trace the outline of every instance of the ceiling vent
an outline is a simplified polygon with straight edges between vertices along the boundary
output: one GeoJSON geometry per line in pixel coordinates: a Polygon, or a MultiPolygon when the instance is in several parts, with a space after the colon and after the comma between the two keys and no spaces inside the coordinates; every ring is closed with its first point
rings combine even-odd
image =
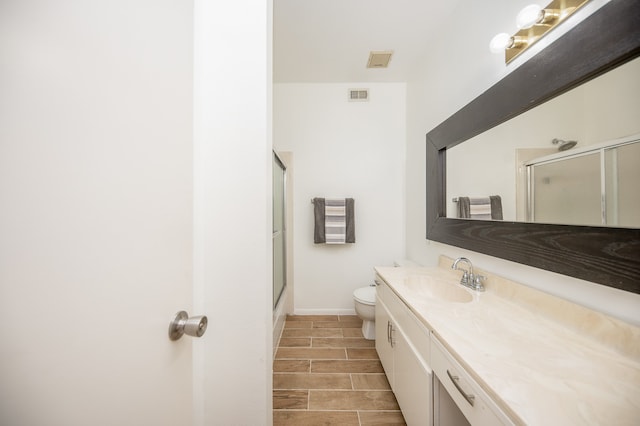
{"type": "Polygon", "coordinates": [[[369,59],[367,64],[367,68],[387,68],[391,58],[393,51],[371,51],[369,57],[369,59]]]}
{"type": "Polygon", "coordinates": [[[369,90],[367,89],[349,89],[348,98],[349,101],[354,101],[367,102],[369,99],[369,90]]]}

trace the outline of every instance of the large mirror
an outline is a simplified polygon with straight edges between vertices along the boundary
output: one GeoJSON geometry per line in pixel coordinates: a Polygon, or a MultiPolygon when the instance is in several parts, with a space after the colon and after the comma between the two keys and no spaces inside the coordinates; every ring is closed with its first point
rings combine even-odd
{"type": "MultiPolygon", "coordinates": [[[[536,176],[538,189],[547,189],[552,181],[549,169],[537,165],[556,164],[555,170],[569,168],[565,162],[558,167],[557,161],[583,160],[596,148],[625,148],[632,147],[632,151],[605,153],[592,162],[597,166],[614,165],[617,171],[621,166],[614,159],[631,160],[631,172],[637,171],[637,144],[629,144],[640,137],[640,114],[638,88],[640,56],[640,4],[633,1],[615,1],[607,4],[433,130],[427,136],[427,238],[540,268],[630,291],[640,294],[640,231],[635,223],[640,213],[617,205],[608,207],[609,214],[617,210],[624,214],[608,218],[600,210],[587,219],[548,215],[543,210],[546,196],[535,193],[536,176]],[[597,107],[567,115],[565,121],[550,120],[546,128],[538,128],[558,105],[566,109],[567,98],[584,97],[585,91],[604,90],[592,88],[613,77],[622,92],[632,92],[628,106],[611,123],[589,119],[590,129],[569,130],[569,121],[583,121],[583,114],[596,114],[597,107]],[[487,197],[500,194],[500,220],[453,219],[468,211],[468,197],[487,197]],[[468,165],[470,159],[478,159],[478,152],[490,152],[496,163],[475,170],[468,165]],[[572,148],[559,151],[558,146],[573,140],[579,141],[572,148]],[[532,116],[538,120],[536,126],[518,123],[532,116]],[[460,169],[469,169],[477,177],[469,181],[460,169]],[[618,82],[619,75],[631,75],[632,82],[618,82]],[[513,129],[525,129],[529,135],[512,133],[513,129]],[[508,186],[498,187],[492,175],[508,186]],[[531,144],[529,136],[535,137],[537,144],[531,144]],[[483,143],[493,144],[488,148],[483,143]]],[[[618,191],[602,179],[602,190],[618,191]]],[[[594,203],[605,209],[607,205],[599,196],[594,203]]],[[[638,192],[631,184],[631,206],[638,192]]],[[[601,177],[607,173],[603,167],[593,174],[601,177]]],[[[611,90],[604,89],[607,97],[615,91],[611,85],[611,90]]],[[[561,180],[553,174],[553,184],[561,180]]],[[[564,201],[570,201],[564,188],[564,201]]]]}
{"type": "Polygon", "coordinates": [[[640,177],[640,58],[637,58],[602,75],[448,150],[446,168],[447,218],[466,218],[483,217],[485,210],[481,207],[489,194],[500,196],[501,220],[562,224],[640,228],[640,192],[637,187],[640,177]],[[477,207],[472,216],[470,202],[457,202],[464,197],[472,199],[477,207]]]}

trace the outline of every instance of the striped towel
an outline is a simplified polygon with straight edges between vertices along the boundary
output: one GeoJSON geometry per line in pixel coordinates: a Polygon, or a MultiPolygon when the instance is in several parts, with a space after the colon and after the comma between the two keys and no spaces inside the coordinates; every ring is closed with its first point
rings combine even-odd
{"type": "Polygon", "coordinates": [[[459,197],[458,202],[458,218],[467,218],[483,220],[503,220],[501,197],[496,195],[494,196],[474,198],[468,197],[459,197]]]}
{"type": "Polygon", "coordinates": [[[483,197],[479,198],[470,198],[470,218],[474,219],[489,220],[491,219],[491,205],[489,197],[483,197]]]}
{"type": "Polygon", "coordinates": [[[331,199],[329,201],[329,210],[327,207],[325,198],[313,198],[312,201],[314,205],[314,244],[321,244],[327,243],[332,244],[355,243],[354,198],[338,199],[337,207],[331,199]],[[338,232],[338,227],[333,225],[338,225],[338,220],[344,223],[342,232],[338,232]],[[344,242],[341,237],[338,237],[334,234],[344,234],[344,242]],[[344,218],[338,218],[341,212],[344,218]],[[338,209],[344,208],[344,213],[338,209]]]}
{"type": "Polygon", "coordinates": [[[331,199],[327,198],[325,201],[325,232],[326,244],[344,244],[346,241],[346,199],[331,199]]]}

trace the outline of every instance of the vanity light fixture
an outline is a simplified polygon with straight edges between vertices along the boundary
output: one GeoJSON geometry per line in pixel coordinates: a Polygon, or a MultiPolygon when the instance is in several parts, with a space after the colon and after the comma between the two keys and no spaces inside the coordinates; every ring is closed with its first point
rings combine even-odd
{"type": "Polygon", "coordinates": [[[515,35],[516,36],[510,36],[506,33],[500,33],[493,37],[490,43],[490,48],[491,52],[496,53],[500,53],[506,50],[506,49],[523,48],[527,45],[528,41],[526,38],[515,35]]]}
{"type": "Polygon", "coordinates": [[[516,26],[520,29],[528,29],[536,25],[544,25],[551,26],[561,17],[561,11],[558,9],[547,8],[549,9],[542,9],[538,4],[532,4],[522,9],[518,14],[516,18],[516,26]]]}
{"type": "Polygon", "coordinates": [[[517,33],[510,37],[507,33],[500,33],[493,38],[490,43],[490,50],[494,53],[505,52],[505,62],[507,64],[567,18],[590,0],[554,0],[544,8],[536,4],[529,5],[522,9],[518,14],[516,18],[516,26],[520,29],[517,33]]]}

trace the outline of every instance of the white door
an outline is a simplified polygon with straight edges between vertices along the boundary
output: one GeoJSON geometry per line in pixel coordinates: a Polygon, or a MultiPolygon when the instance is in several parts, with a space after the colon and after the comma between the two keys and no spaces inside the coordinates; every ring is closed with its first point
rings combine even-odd
{"type": "Polygon", "coordinates": [[[193,5],[189,2],[166,0],[55,1],[35,0],[2,0],[0,10],[0,425],[190,425],[192,421],[192,345],[202,342],[189,336],[172,343],[166,334],[171,317],[180,310],[191,312],[193,247],[192,84],[193,5]]]}

